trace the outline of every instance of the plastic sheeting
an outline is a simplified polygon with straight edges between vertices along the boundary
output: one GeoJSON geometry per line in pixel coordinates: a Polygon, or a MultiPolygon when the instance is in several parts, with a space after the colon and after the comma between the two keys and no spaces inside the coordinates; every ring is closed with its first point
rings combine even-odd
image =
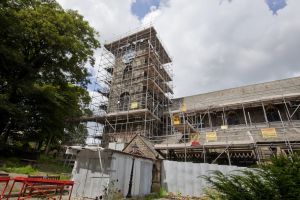
{"type": "MultiPolygon", "coordinates": [[[[101,159],[103,167],[103,172],[101,172],[99,157],[97,152],[87,150],[83,150],[78,153],[72,173],[72,178],[75,182],[72,196],[76,197],[95,198],[104,195],[105,189],[109,185],[114,187],[114,190],[119,190],[125,196],[127,195],[133,158],[131,155],[116,152],[107,150],[101,152],[101,159]]],[[[137,157],[135,159],[132,183],[132,196],[142,196],[150,193],[152,180],[152,172],[153,162],[150,160],[137,157]]]]}
{"type": "Polygon", "coordinates": [[[203,163],[178,162],[174,161],[169,161],[165,160],[162,164],[162,169],[161,176],[162,186],[169,192],[176,194],[181,194],[185,196],[189,195],[190,196],[194,196],[196,197],[204,195],[204,189],[209,186],[204,179],[198,176],[209,175],[213,171],[218,170],[226,174],[235,170],[241,170],[246,168],[241,167],[211,164],[203,163]]]}

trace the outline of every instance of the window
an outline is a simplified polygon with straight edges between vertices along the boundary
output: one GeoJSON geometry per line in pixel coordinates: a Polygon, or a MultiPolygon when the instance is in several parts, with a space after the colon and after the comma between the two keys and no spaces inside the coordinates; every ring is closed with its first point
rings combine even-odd
{"type": "Polygon", "coordinates": [[[269,122],[278,121],[280,121],[279,112],[278,114],[278,109],[273,106],[270,106],[266,108],[266,112],[267,118],[269,122]]]}
{"type": "Polygon", "coordinates": [[[236,112],[232,111],[228,113],[227,116],[227,124],[230,125],[237,125],[241,122],[239,122],[239,118],[236,112]]]}
{"type": "Polygon", "coordinates": [[[123,79],[130,79],[132,76],[132,65],[126,65],[126,66],[123,72],[123,79]]]}
{"type": "Polygon", "coordinates": [[[120,95],[119,105],[119,109],[120,111],[124,111],[128,110],[129,106],[130,98],[130,96],[128,92],[125,92],[120,95]]]}

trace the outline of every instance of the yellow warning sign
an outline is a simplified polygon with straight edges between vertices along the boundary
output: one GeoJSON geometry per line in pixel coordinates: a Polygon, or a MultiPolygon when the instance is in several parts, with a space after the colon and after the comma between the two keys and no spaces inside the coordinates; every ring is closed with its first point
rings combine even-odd
{"type": "Polygon", "coordinates": [[[277,133],[275,128],[262,128],[261,131],[263,138],[272,138],[276,137],[275,138],[277,137],[277,133]]]}
{"type": "Polygon", "coordinates": [[[215,132],[207,132],[206,134],[206,138],[207,142],[212,141],[217,141],[217,133],[215,132]]]}
{"type": "Polygon", "coordinates": [[[180,117],[178,116],[173,116],[173,124],[175,125],[179,125],[180,123],[180,117]]]}
{"type": "Polygon", "coordinates": [[[181,112],[186,112],[187,110],[186,104],[184,103],[182,103],[181,108],[181,112]]]}
{"type": "Polygon", "coordinates": [[[228,125],[223,125],[222,124],[221,129],[224,130],[228,129],[228,125]]]}
{"type": "Polygon", "coordinates": [[[138,108],[138,102],[132,102],[131,105],[131,109],[135,109],[138,108]]]}

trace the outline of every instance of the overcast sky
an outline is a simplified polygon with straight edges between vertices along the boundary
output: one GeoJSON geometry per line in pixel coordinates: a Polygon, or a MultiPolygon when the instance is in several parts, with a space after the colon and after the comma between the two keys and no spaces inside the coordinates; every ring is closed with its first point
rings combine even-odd
{"type": "Polygon", "coordinates": [[[164,0],[57,0],[64,7],[78,10],[100,34],[100,40],[103,42],[145,24],[152,22],[164,44],[173,59],[174,83],[175,96],[179,97],[256,83],[296,76],[300,76],[300,0],[294,0],[164,0]]]}

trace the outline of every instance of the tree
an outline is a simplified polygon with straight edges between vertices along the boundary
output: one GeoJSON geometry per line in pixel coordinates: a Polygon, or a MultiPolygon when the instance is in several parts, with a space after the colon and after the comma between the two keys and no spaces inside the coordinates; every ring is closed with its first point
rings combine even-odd
{"type": "Polygon", "coordinates": [[[81,138],[87,135],[87,131],[83,129],[82,125],[78,124],[78,122],[74,122],[70,119],[78,118],[86,114],[85,106],[90,102],[90,97],[87,91],[82,88],[71,84],[64,87],[60,87],[51,85],[47,85],[35,85],[35,88],[29,96],[29,105],[31,105],[29,114],[31,115],[28,127],[32,128],[26,132],[30,133],[32,134],[27,134],[30,138],[34,137],[40,141],[47,139],[47,144],[46,153],[48,152],[50,143],[64,142],[70,144],[71,141],[76,143],[80,142],[83,143],[85,138],[81,138]]]}
{"type": "Polygon", "coordinates": [[[94,62],[93,53],[96,48],[100,47],[97,33],[80,14],[72,10],[64,10],[55,0],[5,0],[0,2],[0,82],[0,136],[4,142],[9,137],[33,138],[36,140],[63,140],[62,136],[66,130],[73,130],[79,125],[67,119],[79,117],[86,112],[85,106],[90,100],[87,92],[86,87],[89,82],[89,74],[85,66],[88,63],[93,66],[94,62]]]}
{"type": "Polygon", "coordinates": [[[238,200],[268,200],[266,199],[275,200],[284,200],[299,199],[300,189],[300,157],[296,155],[289,157],[280,156],[272,158],[271,163],[260,165],[259,168],[255,169],[239,171],[231,174],[227,176],[219,171],[215,171],[211,176],[204,176],[207,182],[212,185],[212,190],[207,190],[207,194],[211,199],[238,200]]]}

